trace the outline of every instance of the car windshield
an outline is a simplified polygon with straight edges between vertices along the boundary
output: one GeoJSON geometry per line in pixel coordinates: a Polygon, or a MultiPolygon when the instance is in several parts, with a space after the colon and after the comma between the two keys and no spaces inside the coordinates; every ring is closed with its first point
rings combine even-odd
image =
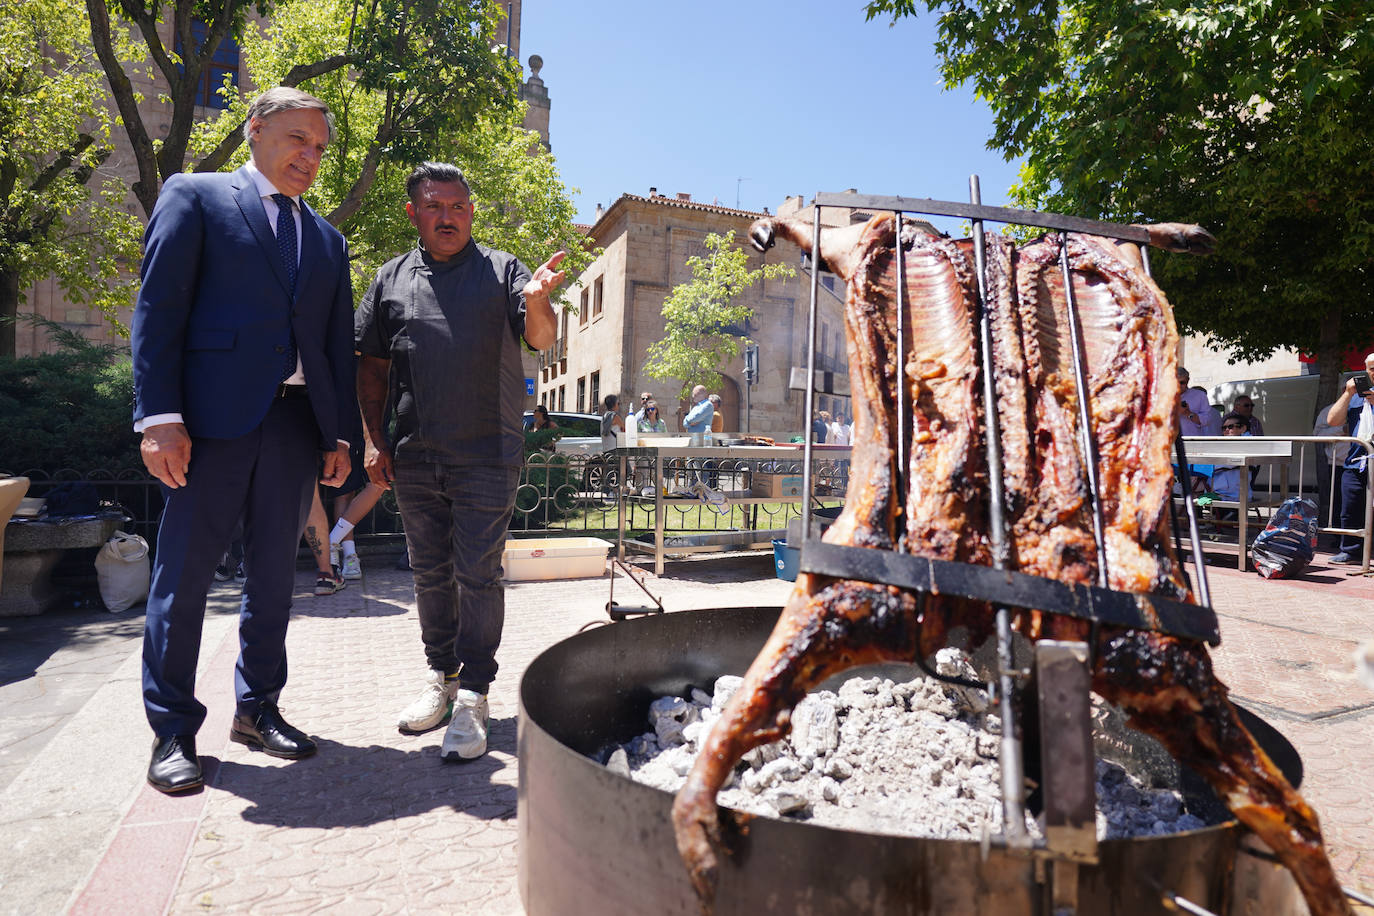
{"type": "MultiPolygon", "coordinates": [[[[569,413],[553,412],[549,414],[551,420],[562,430],[565,437],[600,437],[600,418],[569,413]]],[[[527,412],[524,416],[524,428],[528,430],[533,428],[534,420],[532,412],[527,412]]]]}

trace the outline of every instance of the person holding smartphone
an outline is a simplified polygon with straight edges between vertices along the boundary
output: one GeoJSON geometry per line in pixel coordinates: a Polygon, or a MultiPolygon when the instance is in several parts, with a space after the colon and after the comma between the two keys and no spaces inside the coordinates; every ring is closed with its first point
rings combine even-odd
{"type": "MultiPolygon", "coordinates": [[[[1347,434],[1367,441],[1374,437],[1374,352],[1365,357],[1365,373],[1347,380],[1345,389],[1328,411],[1327,422],[1329,426],[1343,426],[1347,434]]],[[[1348,529],[1363,528],[1365,519],[1369,453],[1366,447],[1353,443],[1345,457],[1340,480],[1340,527],[1348,529]]],[[[1333,564],[1355,564],[1363,559],[1357,555],[1362,546],[1362,537],[1345,534],[1340,537],[1339,552],[1330,559],[1333,564]]]]}

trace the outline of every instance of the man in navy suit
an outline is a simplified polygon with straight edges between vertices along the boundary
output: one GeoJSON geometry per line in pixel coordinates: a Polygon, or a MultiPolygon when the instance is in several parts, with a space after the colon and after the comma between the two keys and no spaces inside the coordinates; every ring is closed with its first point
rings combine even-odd
{"type": "Polygon", "coordinates": [[[135,419],[145,465],[164,484],[165,503],[147,608],[143,658],[143,698],[155,739],[147,780],[164,793],[196,789],[203,779],[194,739],[207,711],[193,695],[206,596],[214,570],[240,517],[244,521],[245,581],[240,617],[240,650],[235,677],[237,709],[229,738],[275,756],[293,759],[313,755],[316,743],[283,720],[276,704],[287,677],[285,638],[293,590],[296,553],[317,480],[340,486],[350,472],[349,443],[362,433],[355,394],[352,293],[344,238],[300,199],[312,183],[335,127],[326,105],[305,92],[279,86],[251,102],[245,127],[252,161],[232,174],[177,174],[166,181],[146,230],[141,288],[132,322],[135,419]]]}

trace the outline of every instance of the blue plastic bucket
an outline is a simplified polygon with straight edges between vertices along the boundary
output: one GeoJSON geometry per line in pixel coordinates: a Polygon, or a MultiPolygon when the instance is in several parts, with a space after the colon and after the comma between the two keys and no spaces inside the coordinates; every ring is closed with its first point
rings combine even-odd
{"type": "Polygon", "coordinates": [[[795,581],[798,571],[800,548],[789,547],[785,539],[774,539],[772,542],[774,553],[777,578],[787,581],[795,581]]]}

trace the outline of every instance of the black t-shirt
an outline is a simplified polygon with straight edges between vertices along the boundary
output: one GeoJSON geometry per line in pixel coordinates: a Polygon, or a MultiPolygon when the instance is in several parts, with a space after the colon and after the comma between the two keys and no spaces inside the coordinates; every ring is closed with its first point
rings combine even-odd
{"type": "Polygon", "coordinates": [[[355,316],[355,344],[360,355],[390,360],[391,390],[396,412],[395,455],[398,460],[463,465],[477,464],[519,466],[523,459],[522,415],[525,397],[521,343],[525,318],[524,287],[532,275],[515,256],[471,242],[450,260],[437,262],[419,247],[385,264],[377,273],[355,316]]]}

